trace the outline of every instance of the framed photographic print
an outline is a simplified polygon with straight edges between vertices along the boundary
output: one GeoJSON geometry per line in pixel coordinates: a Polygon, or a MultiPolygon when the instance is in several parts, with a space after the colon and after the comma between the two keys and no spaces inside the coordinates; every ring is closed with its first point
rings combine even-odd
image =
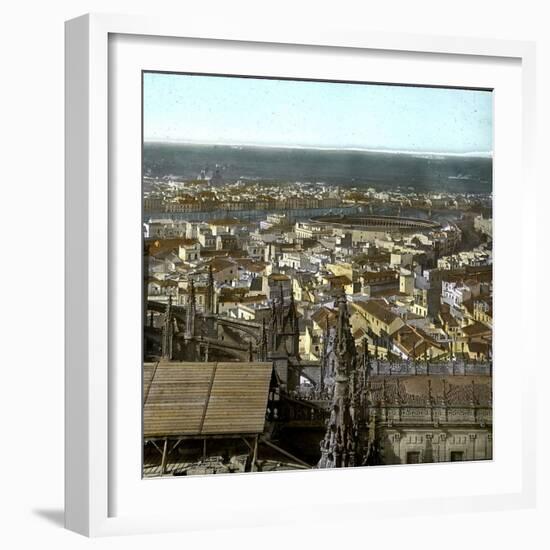
{"type": "Polygon", "coordinates": [[[532,143],[533,45],[521,42],[325,31],[308,34],[210,31],[197,37],[169,21],[117,16],[86,16],[66,23],[67,121],[66,152],[67,194],[66,527],[91,536],[296,521],[319,518],[327,501],[337,502],[333,519],[400,515],[420,503],[424,510],[478,510],[531,505],[534,499],[533,438],[528,418],[533,402],[533,371],[518,370],[513,357],[533,355],[527,340],[509,351],[517,325],[528,327],[528,310],[517,307],[515,323],[507,322],[507,289],[512,285],[521,305],[532,299],[524,274],[510,268],[530,249],[528,207],[532,143]],[[289,501],[288,494],[308,495],[308,509],[289,501]]]}

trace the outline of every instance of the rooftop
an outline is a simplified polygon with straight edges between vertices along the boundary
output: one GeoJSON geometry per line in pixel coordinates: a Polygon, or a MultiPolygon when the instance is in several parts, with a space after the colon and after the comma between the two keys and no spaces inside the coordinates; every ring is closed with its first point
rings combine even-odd
{"type": "Polygon", "coordinates": [[[438,375],[434,376],[373,376],[371,384],[371,398],[374,403],[382,400],[384,388],[384,379],[386,388],[386,400],[390,402],[398,401],[403,405],[426,405],[430,390],[434,402],[439,403],[445,400],[448,405],[463,406],[469,405],[473,402],[476,406],[490,407],[492,403],[492,392],[491,388],[492,378],[488,376],[445,376],[438,375]]]}
{"type": "Polygon", "coordinates": [[[268,363],[199,363],[162,361],[157,363],[146,363],[143,370],[144,384],[144,407],[143,414],[144,438],[150,438],[172,436],[195,436],[243,434],[260,434],[264,429],[268,393],[272,372],[272,365],[268,363]]]}
{"type": "Polygon", "coordinates": [[[391,311],[386,307],[378,300],[374,300],[364,301],[359,300],[354,302],[353,301],[353,306],[371,315],[382,322],[387,325],[392,323],[396,319],[400,317],[391,311]]]}

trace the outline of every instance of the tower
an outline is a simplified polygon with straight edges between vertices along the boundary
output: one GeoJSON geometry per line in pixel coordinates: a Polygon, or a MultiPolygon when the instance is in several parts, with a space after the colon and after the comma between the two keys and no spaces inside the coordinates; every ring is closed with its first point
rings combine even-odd
{"type": "Polygon", "coordinates": [[[192,338],[195,334],[195,330],[196,304],[195,296],[194,283],[191,278],[189,288],[189,294],[186,313],[186,323],[185,338],[192,338]]]}
{"type": "Polygon", "coordinates": [[[330,417],[328,422],[326,434],[320,445],[321,451],[321,458],[318,464],[318,468],[334,468],[355,466],[360,463],[359,432],[358,434],[360,409],[358,405],[359,389],[357,374],[357,353],[354,340],[350,328],[346,298],[343,293],[337,298],[338,318],[334,343],[335,377],[330,417]]]}
{"type": "Polygon", "coordinates": [[[268,339],[265,320],[264,318],[262,321],[262,327],[259,344],[258,349],[258,360],[264,362],[262,361],[267,361],[268,347],[268,339]]]}
{"type": "Polygon", "coordinates": [[[298,315],[293,293],[291,290],[290,300],[286,317],[283,310],[283,316],[284,318],[281,331],[285,344],[285,348],[290,356],[299,357],[299,326],[298,315]]]}
{"type": "Polygon", "coordinates": [[[172,297],[170,294],[166,307],[162,329],[161,352],[162,358],[170,360],[173,358],[173,343],[174,329],[172,319],[172,297]]]}
{"type": "Polygon", "coordinates": [[[269,339],[270,344],[269,351],[280,354],[285,354],[289,357],[299,358],[299,339],[300,335],[299,328],[299,319],[293,294],[291,291],[290,300],[288,305],[285,309],[283,288],[280,284],[280,288],[279,298],[273,299],[271,306],[271,316],[269,326],[269,339]]]}
{"type": "Polygon", "coordinates": [[[278,308],[278,314],[279,320],[278,318],[279,325],[282,329],[283,328],[284,320],[284,295],[282,283],[280,283],[279,288],[280,292],[278,308]]]}
{"type": "Polygon", "coordinates": [[[328,354],[329,332],[329,323],[328,318],[326,320],[325,331],[323,336],[322,349],[320,361],[320,365],[319,388],[320,394],[323,395],[325,390],[325,377],[327,373],[328,363],[328,354]]]}
{"type": "Polygon", "coordinates": [[[211,315],[215,313],[215,290],[213,274],[212,265],[209,265],[208,278],[206,290],[205,301],[205,312],[207,315],[211,315]]]}
{"type": "Polygon", "coordinates": [[[277,349],[278,345],[278,334],[279,330],[278,321],[278,313],[277,306],[275,298],[272,302],[271,310],[270,329],[270,350],[273,351],[277,349]]]}

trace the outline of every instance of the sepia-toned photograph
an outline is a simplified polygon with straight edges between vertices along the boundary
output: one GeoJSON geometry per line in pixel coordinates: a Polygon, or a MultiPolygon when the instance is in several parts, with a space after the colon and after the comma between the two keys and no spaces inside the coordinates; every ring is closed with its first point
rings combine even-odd
{"type": "Polygon", "coordinates": [[[493,95],[492,90],[155,72],[142,72],[143,391],[143,474],[145,478],[492,460],[492,292],[493,95]]]}

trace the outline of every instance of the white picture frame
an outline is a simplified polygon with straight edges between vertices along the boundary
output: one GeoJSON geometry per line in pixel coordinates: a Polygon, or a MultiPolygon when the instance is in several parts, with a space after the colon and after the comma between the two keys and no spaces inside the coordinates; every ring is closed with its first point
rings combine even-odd
{"type": "MultiPolygon", "coordinates": [[[[531,419],[535,409],[535,369],[516,369],[504,352],[509,328],[500,316],[498,293],[504,297],[506,265],[512,260],[508,247],[518,247],[525,258],[534,250],[528,236],[535,223],[528,206],[537,188],[532,180],[534,139],[535,48],[533,43],[474,38],[441,37],[311,28],[301,30],[260,28],[243,30],[210,24],[197,35],[195,26],[162,18],[109,15],[88,15],[66,22],[66,451],[66,528],[88,536],[172,531],[238,525],[293,522],[294,509],[268,508],[261,495],[277,486],[293,487],[298,480],[310,494],[316,495],[316,473],[270,474],[140,482],[132,462],[132,480],[120,479],[120,457],[139,452],[133,445],[141,432],[137,382],[142,378],[139,371],[126,400],[117,372],[120,362],[116,341],[131,342],[136,332],[121,333],[118,314],[125,290],[117,283],[122,265],[130,266],[118,244],[133,221],[121,205],[119,193],[130,190],[132,205],[140,204],[140,186],[113,186],[122,163],[135,168],[135,146],[129,145],[110,152],[113,140],[122,139],[121,124],[126,120],[132,143],[141,143],[141,135],[133,135],[136,122],[126,118],[142,90],[136,90],[120,114],[112,111],[121,82],[119,75],[154,68],[154,57],[141,62],[138,43],[156,37],[167,67],[171,62],[167,52],[180,40],[233,51],[224,62],[229,67],[231,55],[239,62],[239,47],[251,48],[250,64],[273,49],[273,61],[265,74],[285,55],[286,75],[296,76],[301,69],[286,62],[289,55],[358,55],[370,52],[397,58],[401,68],[392,78],[403,83],[435,83],[469,86],[485,82],[485,67],[505,68],[495,89],[503,100],[495,111],[495,180],[496,311],[495,370],[495,459],[489,464],[403,466],[323,472],[324,494],[340,503],[332,519],[409,515],[420,503],[424,513],[520,508],[535,505],[535,437],[531,419]],[[205,492],[218,503],[206,515],[183,503],[177,514],[169,514],[170,498],[181,498],[181,481],[197,500],[205,492]],[[457,478],[490,480],[475,493],[467,483],[443,497],[437,490],[449,475],[457,467],[457,478]],[[403,69],[406,58],[453,68],[426,81],[429,65],[416,75],[403,69]],[[156,515],[145,505],[163,493],[167,509],[156,515]],[[507,209],[515,205],[520,227],[514,232],[506,222],[507,209]],[[381,497],[383,485],[393,478],[402,487],[386,499],[381,497]],[[522,436],[505,448],[507,430],[520,430],[522,436]],[[362,483],[373,490],[340,492],[338,486],[356,487],[362,483]],[[514,198],[510,184],[521,181],[522,196],[514,198]],[[516,404],[512,402],[514,383],[519,396],[516,404]],[[508,80],[516,95],[506,95],[508,80]],[[110,57],[113,46],[117,59],[110,57]]],[[[527,329],[535,298],[524,271],[517,273],[517,297],[523,305],[518,315],[518,325],[527,329]]],[[[325,504],[314,498],[300,520],[320,520],[325,504]]],[[[520,350],[521,356],[535,366],[534,351],[527,344],[520,350]]],[[[208,61],[194,55],[195,68],[208,61]]],[[[329,75],[337,70],[329,64],[322,69],[329,75]]]]}

